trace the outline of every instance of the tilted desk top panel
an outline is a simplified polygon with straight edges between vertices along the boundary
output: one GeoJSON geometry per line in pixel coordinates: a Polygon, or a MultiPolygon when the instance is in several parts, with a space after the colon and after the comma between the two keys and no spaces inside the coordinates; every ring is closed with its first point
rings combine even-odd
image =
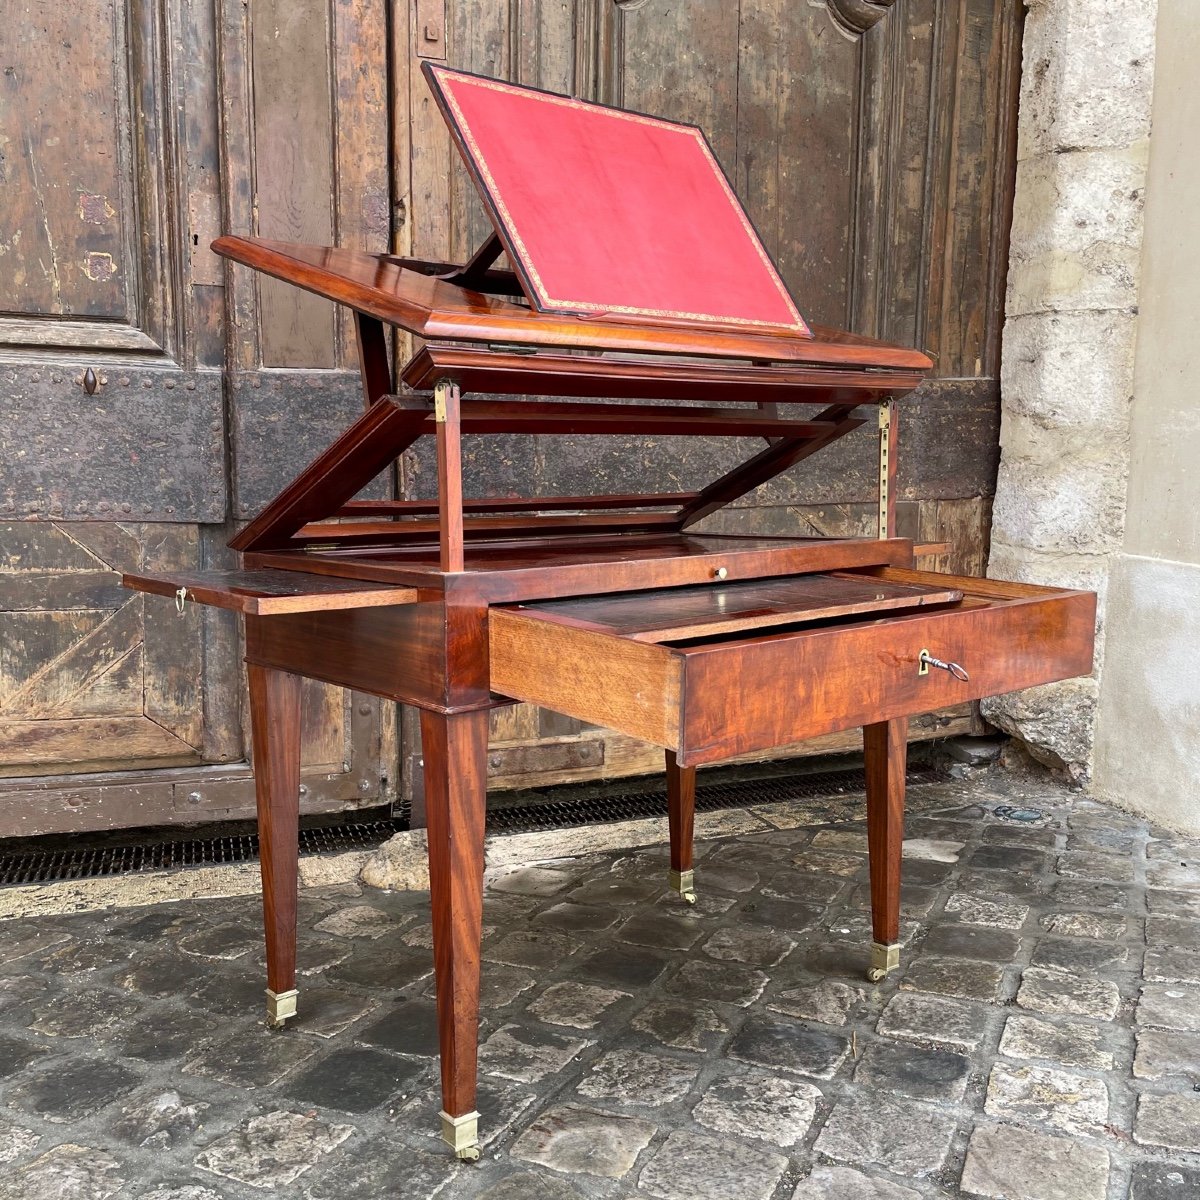
{"type": "Polygon", "coordinates": [[[732,323],[749,327],[776,327],[807,338],[808,330],[782,279],[699,127],[455,70],[426,61],[422,68],[462,157],[533,305],[543,312],[621,313],[652,320],[670,316],[700,325],[732,323]]]}
{"type": "Polygon", "coordinates": [[[933,364],[922,352],[817,328],[814,337],[694,327],[685,322],[637,322],[618,314],[578,317],[541,313],[505,298],[466,289],[416,269],[420,262],[338,248],[225,236],[212,243],[215,253],[433,341],[460,341],[704,356],[739,359],[891,367],[926,372],[933,364]]]}

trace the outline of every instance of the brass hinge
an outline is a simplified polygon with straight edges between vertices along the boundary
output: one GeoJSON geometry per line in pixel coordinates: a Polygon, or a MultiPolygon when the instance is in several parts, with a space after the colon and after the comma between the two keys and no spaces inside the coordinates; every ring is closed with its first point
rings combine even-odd
{"type": "Polygon", "coordinates": [[[305,548],[306,552],[314,553],[331,551],[339,548],[336,542],[309,543],[305,548]]]}

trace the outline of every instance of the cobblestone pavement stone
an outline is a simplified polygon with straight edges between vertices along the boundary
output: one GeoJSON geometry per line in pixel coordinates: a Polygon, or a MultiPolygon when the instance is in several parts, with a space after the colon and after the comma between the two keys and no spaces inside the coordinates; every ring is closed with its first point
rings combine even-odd
{"type": "Polygon", "coordinates": [[[867,869],[862,798],[764,805],[709,820],[697,867],[698,904],[689,908],[667,890],[664,848],[599,854],[521,868],[491,882],[486,896],[480,1104],[485,1151],[477,1165],[456,1162],[437,1137],[438,1083],[427,896],[343,886],[305,892],[300,908],[300,1018],[279,1034],[262,1026],[264,976],[257,898],[218,899],[0,923],[0,1200],[248,1200],[273,1195],[305,1200],[633,1200],[953,1200],[1182,1200],[1200,1196],[1200,843],[1183,841],[1045,780],[993,770],[909,789],[902,968],[880,985],[868,985],[867,869]],[[1044,814],[1031,824],[1004,818],[1005,807],[1044,814]]]}

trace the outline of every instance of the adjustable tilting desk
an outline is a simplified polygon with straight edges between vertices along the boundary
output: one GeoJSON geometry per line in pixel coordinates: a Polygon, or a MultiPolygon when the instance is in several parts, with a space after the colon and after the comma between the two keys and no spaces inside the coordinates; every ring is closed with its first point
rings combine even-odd
{"type": "MultiPolygon", "coordinates": [[[[864,728],[873,937],[868,974],[878,980],[897,965],[907,717],[938,708],[1088,672],[1092,663],[1094,595],[913,570],[913,542],[894,537],[897,400],[917,387],[931,363],[919,352],[805,325],[788,299],[781,316],[739,320],[726,313],[600,304],[553,312],[554,262],[518,233],[520,198],[505,193],[503,172],[475,172],[498,232],[466,266],[227,237],[213,247],[227,258],[347,305],[356,315],[365,406],[362,416],[230,542],[243,556],[243,571],[125,576],[127,586],[244,613],[267,942],[269,1024],[280,1025],[297,1011],[295,956],[301,676],[417,706],[422,729],[445,1138],[463,1158],[478,1155],[476,1088],[488,713],[497,704],[526,700],[663,746],[669,793],[670,885],[685,900],[693,898],[692,824],[696,767],[860,725],[864,728]],[[720,435],[747,439],[747,460],[694,493],[463,498],[461,437],[516,433],[720,435]],[[698,532],[704,518],[866,422],[878,427],[878,538],[761,537],[698,532]],[[420,437],[436,438],[438,501],[358,501],[353,497],[420,437]],[[386,354],[385,324],[411,331],[426,342],[394,380],[386,354]],[[503,249],[520,273],[493,268],[503,249]]],[[[435,89],[470,164],[486,157],[486,129],[465,98],[481,81],[506,99],[528,91],[433,69],[435,89]]],[[[584,119],[611,111],[564,101],[584,119]]]]}

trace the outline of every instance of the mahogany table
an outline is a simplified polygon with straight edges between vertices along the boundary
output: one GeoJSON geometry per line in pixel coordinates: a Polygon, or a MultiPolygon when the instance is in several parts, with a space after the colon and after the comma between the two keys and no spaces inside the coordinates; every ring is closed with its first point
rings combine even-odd
{"type": "Polygon", "coordinates": [[[550,312],[528,280],[492,266],[503,248],[519,263],[523,247],[494,210],[497,233],[466,266],[225,236],[213,248],[229,259],[345,305],[355,313],[365,405],[362,415],[230,542],[243,556],[243,570],[126,574],[126,586],[244,613],[266,933],[268,1023],[277,1027],[297,1013],[296,920],[301,677],[308,677],[418,707],[422,731],[445,1139],[462,1158],[478,1156],[476,1081],[488,714],[495,705],[525,700],[663,746],[669,797],[670,887],[694,899],[692,836],[696,767],[857,726],[864,727],[873,944],[868,975],[877,981],[897,966],[907,718],[923,712],[1090,671],[1096,610],[1094,594],[914,570],[914,543],[895,536],[896,402],[916,387],[932,364],[921,352],[807,325],[611,311],[550,312]],[[747,459],[693,493],[463,499],[461,436],[502,433],[720,435],[750,440],[747,459]],[[739,536],[698,531],[703,519],[868,421],[878,426],[878,537],[842,538],[739,536]],[[438,501],[357,501],[352,497],[423,435],[436,438],[438,501]],[[401,326],[425,341],[393,380],[384,325],[401,326]]]}

